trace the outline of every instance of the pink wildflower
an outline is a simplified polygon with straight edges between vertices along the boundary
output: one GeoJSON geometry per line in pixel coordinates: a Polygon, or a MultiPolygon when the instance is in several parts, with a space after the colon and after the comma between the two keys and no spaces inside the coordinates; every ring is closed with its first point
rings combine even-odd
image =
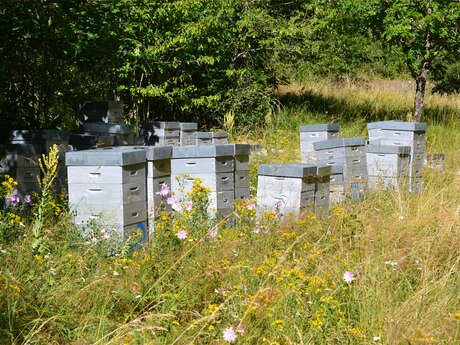
{"type": "Polygon", "coordinates": [[[29,204],[32,202],[31,196],[28,194],[24,196],[24,201],[29,204]]]}
{"type": "Polygon", "coordinates": [[[355,279],[355,277],[353,273],[349,271],[346,271],[344,274],[343,278],[345,282],[349,284],[353,282],[355,279]]]}
{"type": "Polygon", "coordinates": [[[156,192],[157,195],[165,196],[169,195],[171,191],[170,190],[167,184],[162,184],[160,191],[156,192]]]}
{"type": "Polygon", "coordinates": [[[185,205],[185,210],[187,211],[191,211],[192,209],[192,207],[193,205],[191,200],[190,200],[186,202],[185,205]]]}
{"type": "Polygon", "coordinates": [[[20,201],[20,197],[17,195],[14,194],[9,197],[9,199],[10,203],[14,206],[16,206],[20,201]]]}
{"type": "Polygon", "coordinates": [[[243,335],[245,331],[244,330],[241,325],[241,323],[238,324],[237,332],[241,334],[242,335],[243,335]]]}
{"type": "Polygon", "coordinates": [[[226,328],[223,333],[223,339],[228,342],[233,342],[236,340],[237,336],[237,335],[234,330],[233,327],[228,327],[230,328],[226,328]]]}
{"type": "Polygon", "coordinates": [[[252,210],[255,209],[256,205],[255,207],[255,203],[248,203],[247,208],[248,210],[252,210]]]}
{"type": "Polygon", "coordinates": [[[187,237],[187,231],[183,230],[181,230],[177,233],[177,237],[181,240],[185,240],[187,237]]]}

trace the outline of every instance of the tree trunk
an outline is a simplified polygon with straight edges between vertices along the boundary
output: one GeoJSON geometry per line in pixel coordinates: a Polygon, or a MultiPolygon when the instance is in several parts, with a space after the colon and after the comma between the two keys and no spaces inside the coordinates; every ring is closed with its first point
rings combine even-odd
{"type": "Polygon", "coordinates": [[[424,69],[421,74],[416,77],[416,91],[414,103],[413,120],[415,122],[420,122],[421,118],[424,99],[426,83],[428,71],[427,69],[424,69]]]}

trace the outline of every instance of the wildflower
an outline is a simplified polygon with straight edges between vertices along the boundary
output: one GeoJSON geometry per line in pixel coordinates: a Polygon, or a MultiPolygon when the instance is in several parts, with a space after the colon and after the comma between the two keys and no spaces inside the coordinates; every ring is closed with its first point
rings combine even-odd
{"type": "Polygon", "coordinates": [[[156,194],[161,196],[165,196],[169,195],[171,191],[168,186],[167,184],[162,184],[160,190],[161,191],[156,192],[156,194]]]}
{"type": "Polygon", "coordinates": [[[185,240],[187,237],[187,231],[183,230],[181,230],[177,233],[177,237],[181,240],[185,240]]]}
{"type": "Polygon", "coordinates": [[[248,210],[252,210],[255,209],[255,203],[248,203],[247,208],[248,210]]]}
{"type": "Polygon", "coordinates": [[[113,274],[115,276],[119,276],[119,273],[116,271],[114,271],[113,274]]]}
{"type": "Polygon", "coordinates": [[[242,335],[244,334],[244,330],[241,325],[241,323],[238,324],[237,332],[242,335]]]}
{"type": "Polygon", "coordinates": [[[373,337],[373,341],[379,341],[382,339],[378,336],[374,336],[376,337],[373,337]]]}
{"type": "Polygon", "coordinates": [[[211,238],[215,238],[217,236],[218,232],[218,230],[216,229],[212,229],[210,232],[209,237],[211,238]]]}
{"type": "Polygon", "coordinates": [[[253,230],[254,233],[257,234],[260,232],[260,228],[256,226],[253,230]]]}
{"type": "Polygon", "coordinates": [[[32,202],[31,196],[28,194],[24,196],[24,201],[29,204],[32,202]]]}
{"type": "Polygon", "coordinates": [[[237,336],[237,335],[234,330],[233,327],[228,327],[230,328],[226,328],[223,332],[223,339],[228,342],[233,342],[236,340],[237,336]]]}
{"type": "Polygon", "coordinates": [[[102,229],[101,232],[102,237],[107,240],[108,239],[110,238],[110,234],[109,233],[106,229],[102,229]]]}
{"type": "Polygon", "coordinates": [[[11,195],[9,199],[10,203],[14,206],[16,206],[20,201],[20,197],[17,195],[11,195]]]}
{"type": "Polygon", "coordinates": [[[193,205],[191,200],[190,200],[186,202],[185,205],[185,210],[187,211],[191,211],[192,209],[192,207],[193,205]]]}
{"type": "Polygon", "coordinates": [[[355,280],[355,277],[353,273],[349,271],[346,271],[344,274],[343,278],[345,282],[349,284],[355,280]]]}
{"type": "Polygon", "coordinates": [[[57,275],[56,274],[56,270],[53,268],[52,267],[50,271],[53,276],[57,275]]]}
{"type": "Polygon", "coordinates": [[[225,292],[226,293],[224,289],[218,290],[219,289],[214,289],[214,292],[217,294],[221,294],[219,295],[225,296],[225,292]]]}
{"type": "Polygon", "coordinates": [[[178,202],[172,197],[168,197],[166,201],[167,204],[170,205],[176,204],[178,202]]]}
{"type": "Polygon", "coordinates": [[[398,263],[394,261],[385,261],[384,264],[387,265],[396,266],[398,263]]]}
{"type": "Polygon", "coordinates": [[[359,279],[360,279],[360,274],[358,269],[355,270],[356,278],[359,279]]]}

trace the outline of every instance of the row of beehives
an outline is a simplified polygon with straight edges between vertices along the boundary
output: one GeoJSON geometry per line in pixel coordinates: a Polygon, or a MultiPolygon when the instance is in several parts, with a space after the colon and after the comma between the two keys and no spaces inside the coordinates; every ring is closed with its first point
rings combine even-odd
{"type": "MultiPolygon", "coordinates": [[[[130,125],[101,123],[83,123],[84,134],[74,134],[61,130],[15,130],[11,131],[6,151],[0,162],[0,174],[8,174],[15,177],[18,182],[18,194],[28,194],[39,190],[37,178],[41,174],[38,161],[42,154],[48,153],[51,146],[57,143],[61,152],[61,162],[63,158],[63,154],[67,151],[80,150],[103,147],[134,145],[143,145],[147,142],[153,145],[158,145],[165,142],[158,139],[161,132],[161,127],[178,128],[170,131],[177,137],[167,136],[168,145],[206,145],[227,143],[227,132],[196,132],[197,123],[163,122],[154,122],[143,126],[151,128],[151,131],[143,130],[144,136],[139,138],[134,135],[134,127],[130,125]]],[[[60,173],[61,177],[65,177],[66,169],[61,169],[60,173]]],[[[59,167],[65,167],[62,162],[59,167]]]]}
{"type": "Polygon", "coordinates": [[[140,136],[136,135],[134,126],[130,125],[124,124],[123,107],[123,103],[115,101],[102,101],[100,102],[87,102],[81,105],[80,116],[84,134],[76,135],[71,139],[71,144],[77,149],[88,149],[90,143],[93,147],[138,145],[171,146],[201,145],[222,144],[227,143],[227,132],[199,132],[197,123],[191,122],[153,122],[140,124],[140,136]]]}
{"type": "Polygon", "coordinates": [[[148,228],[151,234],[154,226],[153,221],[160,209],[168,210],[172,207],[186,207],[188,202],[184,203],[192,189],[194,181],[199,178],[203,186],[209,189],[209,208],[220,216],[228,216],[233,210],[233,199],[249,199],[249,145],[234,144],[176,147],[170,146],[146,146],[116,147],[70,152],[66,153],[66,163],[68,174],[69,203],[77,224],[84,225],[101,215],[104,222],[123,236],[139,227],[148,228]]]}
{"type": "MultiPolygon", "coordinates": [[[[194,207],[190,203],[190,193],[197,178],[201,180],[201,185],[209,189],[209,213],[215,212],[218,217],[227,217],[232,214],[234,200],[246,200],[250,199],[249,180],[249,161],[250,145],[242,144],[224,144],[220,145],[177,147],[166,146],[160,147],[141,146],[110,148],[70,152],[66,153],[66,163],[68,170],[69,203],[77,224],[85,226],[94,219],[102,217],[102,221],[108,226],[116,230],[120,236],[126,236],[137,228],[150,229],[144,233],[150,238],[154,230],[154,222],[159,210],[168,210],[172,207],[186,209],[187,205],[194,207]]],[[[329,166],[321,167],[304,164],[293,164],[283,165],[269,164],[259,166],[257,201],[259,211],[275,211],[281,214],[292,213],[296,215],[304,211],[310,211],[320,215],[328,214],[329,206],[329,180],[332,170],[329,166]]]]}
{"type": "Polygon", "coordinates": [[[349,192],[362,196],[368,188],[373,189],[381,187],[396,187],[406,183],[411,191],[420,191],[422,184],[422,176],[425,157],[425,141],[426,123],[416,123],[397,121],[384,121],[382,122],[368,123],[369,142],[362,137],[352,138],[338,138],[339,126],[335,124],[300,126],[300,139],[302,162],[329,165],[333,167],[333,175],[331,179],[331,197],[335,202],[343,199],[344,193],[349,192]]]}

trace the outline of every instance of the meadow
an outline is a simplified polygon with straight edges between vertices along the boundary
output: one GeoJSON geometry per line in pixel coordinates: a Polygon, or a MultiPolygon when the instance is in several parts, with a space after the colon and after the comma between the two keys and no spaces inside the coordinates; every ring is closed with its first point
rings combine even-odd
{"type": "MultiPolygon", "coordinates": [[[[94,232],[82,237],[67,211],[65,190],[53,185],[56,159],[45,162],[45,192],[29,201],[22,200],[2,211],[0,229],[0,344],[228,344],[418,344],[457,344],[460,340],[460,162],[460,100],[458,96],[428,95],[426,101],[427,153],[445,153],[445,171],[425,168],[423,193],[413,194],[402,191],[383,191],[370,194],[361,204],[348,200],[332,209],[325,220],[308,214],[300,219],[281,220],[276,212],[256,216],[254,200],[236,205],[233,217],[236,221],[211,219],[205,211],[207,190],[197,184],[188,199],[181,202],[182,210],[173,215],[163,212],[157,221],[156,240],[140,250],[135,237],[117,247],[100,224],[94,224],[94,232]]],[[[262,144],[264,149],[251,155],[251,188],[255,192],[258,164],[269,162],[294,162],[300,159],[298,129],[300,124],[339,122],[341,136],[366,135],[366,121],[393,119],[409,120],[413,96],[412,86],[404,81],[311,81],[279,87],[280,104],[277,110],[266,114],[263,127],[256,130],[233,129],[230,118],[225,124],[235,142],[262,144]]],[[[4,196],[11,190],[14,181],[6,177],[1,186],[4,196]]]]}

